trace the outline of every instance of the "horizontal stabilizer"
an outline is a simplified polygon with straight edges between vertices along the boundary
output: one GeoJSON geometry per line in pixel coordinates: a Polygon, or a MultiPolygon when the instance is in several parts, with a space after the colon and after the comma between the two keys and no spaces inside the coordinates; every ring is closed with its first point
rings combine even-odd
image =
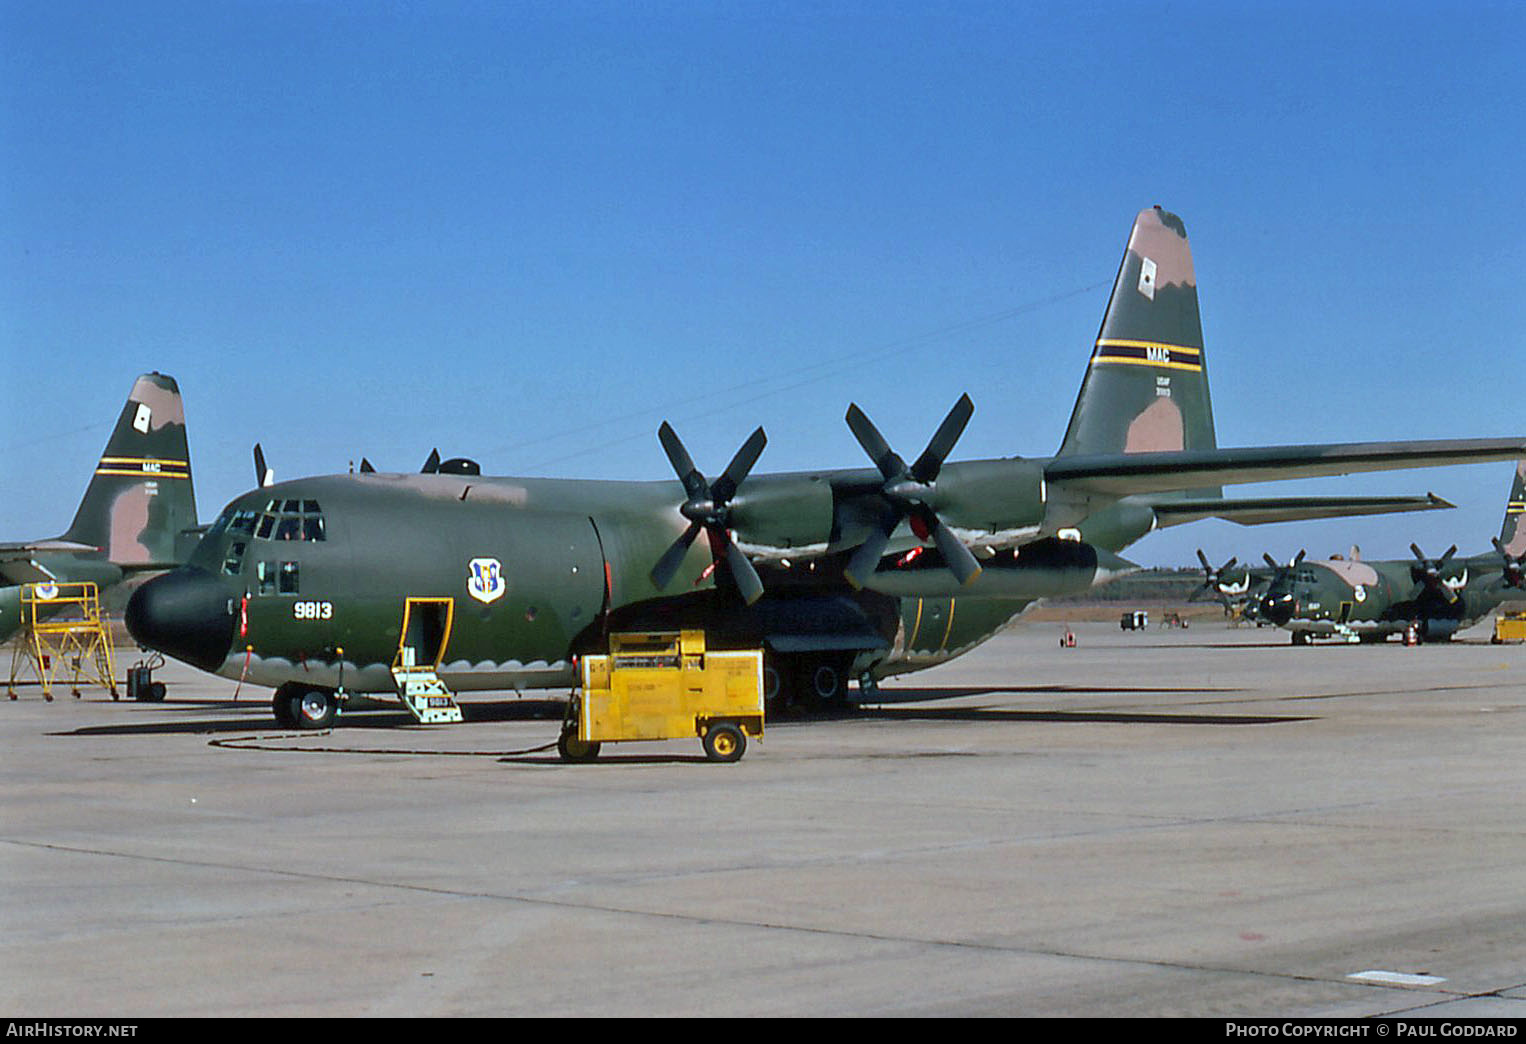
{"type": "Polygon", "coordinates": [[[1336,476],[1350,473],[1516,460],[1526,456],[1526,438],[1437,440],[1240,448],[1064,457],[1052,459],[1045,467],[1045,479],[1052,491],[1058,486],[1068,492],[1118,497],[1183,490],[1215,485],[1336,476]]]}
{"type": "Polygon", "coordinates": [[[40,552],[97,552],[103,549],[96,546],[66,539],[52,539],[39,541],[15,543],[0,543],[0,561],[16,558],[25,558],[40,552]]]}
{"type": "Polygon", "coordinates": [[[1218,498],[1191,498],[1152,503],[1159,525],[1163,527],[1210,518],[1217,518],[1247,526],[1273,523],[1420,511],[1452,509],[1455,505],[1431,493],[1424,496],[1218,498]]]}

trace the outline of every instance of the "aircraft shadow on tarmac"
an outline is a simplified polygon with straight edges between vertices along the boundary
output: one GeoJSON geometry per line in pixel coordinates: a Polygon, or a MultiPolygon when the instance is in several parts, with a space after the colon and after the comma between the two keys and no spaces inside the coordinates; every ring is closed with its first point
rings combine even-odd
{"type": "MultiPolygon", "coordinates": [[[[84,727],[50,734],[57,736],[161,735],[244,732],[279,728],[272,718],[268,703],[261,701],[234,702],[201,700],[189,701],[166,700],[149,706],[161,711],[238,713],[237,717],[198,717],[193,720],[160,721],[84,727]]],[[[462,704],[465,722],[561,721],[566,710],[564,701],[531,699],[462,704]]],[[[414,721],[405,711],[384,709],[347,713],[342,716],[340,729],[396,729],[414,725],[414,721]]]]}
{"type": "MultiPolygon", "coordinates": [[[[1051,708],[1019,709],[1006,706],[927,706],[929,702],[965,697],[1085,694],[1135,696],[1183,694],[1227,694],[1245,691],[1233,688],[1099,687],[1066,685],[1019,687],[1006,686],[897,689],[884,693],[886,702],[834,707],[790,708],[769,717],[770,728],[803,726],[819,722],[863,720],[904,720],[969,722],[1227,725],[1265,725],[1314,720],[1310,715],[1240,715],[1170,711],[1064,711],[1051,708]]],[[[263,702],[173,701],[151,705],[156,709],[198,714],[195,718],[89,726],[49,734],[56,736],[112,736],[245,733],[276,728],[263,702]],[[215,718],[200,714],[221,711],[215,718]]],[[[519,699],[462,704],[465,723],[561,722],[566,704],[559,700],[519,699]]],[[[338,730],[399,730],[415,725],[405,712],[382,709],[343,714],[338,730]]],[[[705,760],[703,756],[615,756],[607,760],[638,762],[705,760]]]]}

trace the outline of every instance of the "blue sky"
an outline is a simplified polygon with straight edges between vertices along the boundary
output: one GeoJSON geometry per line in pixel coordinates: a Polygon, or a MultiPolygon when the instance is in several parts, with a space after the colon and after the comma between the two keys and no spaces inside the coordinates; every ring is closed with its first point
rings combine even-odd
{"type": "MultiPolygon", "coordinates": [[[[260,440],[279,479],[342,470],[363,454],[384,469],[415,470],[431,450],[478,458],[488,473],[670,479],[654,430],[670,419],[704,470],[717,471],[757,424],[770,434],[759,471],[866,464],[842,417],[857,401],[904,454],[915,454],[963,391],[977,408],[955,457],[1051,454],[1062,435],[1134,213],[1157,202],[1183,216],[1193,242],[1220,445],[1526,434],[1517,386],[1522,296],[1526,8],[1519,4],[909,3],[4,3],[0,12],[0,352],[6,375],[0,443],[0,539],[48,537],[65,529],[132,378],[152,368],[175,375],[185,393],[201,518],[252,484],[251,444],[260,440]]],[[[1510,464],[1236,488],[1229,492],[1437,492],[1460,505],[1453,513],[1256,528],[1206,522],[1151,535],[1127,553],[1142,564],[1187,564],[1200,545],[1215,559],[1363,548],[1368,557],[1408,555],[1407,545],[1485,551],[1502,515],[1510,464]]]]}

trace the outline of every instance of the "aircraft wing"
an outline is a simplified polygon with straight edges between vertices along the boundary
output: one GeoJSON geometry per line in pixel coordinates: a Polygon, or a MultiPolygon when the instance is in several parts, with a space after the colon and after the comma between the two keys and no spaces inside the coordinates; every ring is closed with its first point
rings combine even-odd
{"type": "Polygon", "coordinates": [[[1117,497],[1241,483],[1336,476],[1350,473],[1516,460],[1526,457],[1526,438],[1430,440],[1397,442],[1324,444],[1058,457],[1046,464],[1043,476],[1051,489],[1058,486],[1066,492],[1117,497]]]}
{"type": "Polygon", "coordinates": [[[1161,527],[1216,517],[1243,525],[1249,525],[1378,514],[1450,509],[1456,506],[1431,492],[1424,496],[1235,498],[1190,498],[1158,501],[1148,500],[1161,527]]]}

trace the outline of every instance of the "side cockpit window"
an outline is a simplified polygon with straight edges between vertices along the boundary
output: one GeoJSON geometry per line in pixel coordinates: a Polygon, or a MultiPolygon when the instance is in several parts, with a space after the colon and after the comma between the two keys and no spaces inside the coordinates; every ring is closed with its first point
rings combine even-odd
{"type": "Polygon", "coordinates": [[[326,530],[320,506],[317,500],[286,499],[268,501],[263,512],[252,513],[248,523],[256,539],[265,540],[313,542],[326,540],[326,530]]]}
{"type": "Polygon", "coordinates": [[[255,593],[259,595],[284,594],[300,594],[300,563],[293,561],[267,561],[263,560],[256,563],[255,570],[256,588],[255,593]]]}

